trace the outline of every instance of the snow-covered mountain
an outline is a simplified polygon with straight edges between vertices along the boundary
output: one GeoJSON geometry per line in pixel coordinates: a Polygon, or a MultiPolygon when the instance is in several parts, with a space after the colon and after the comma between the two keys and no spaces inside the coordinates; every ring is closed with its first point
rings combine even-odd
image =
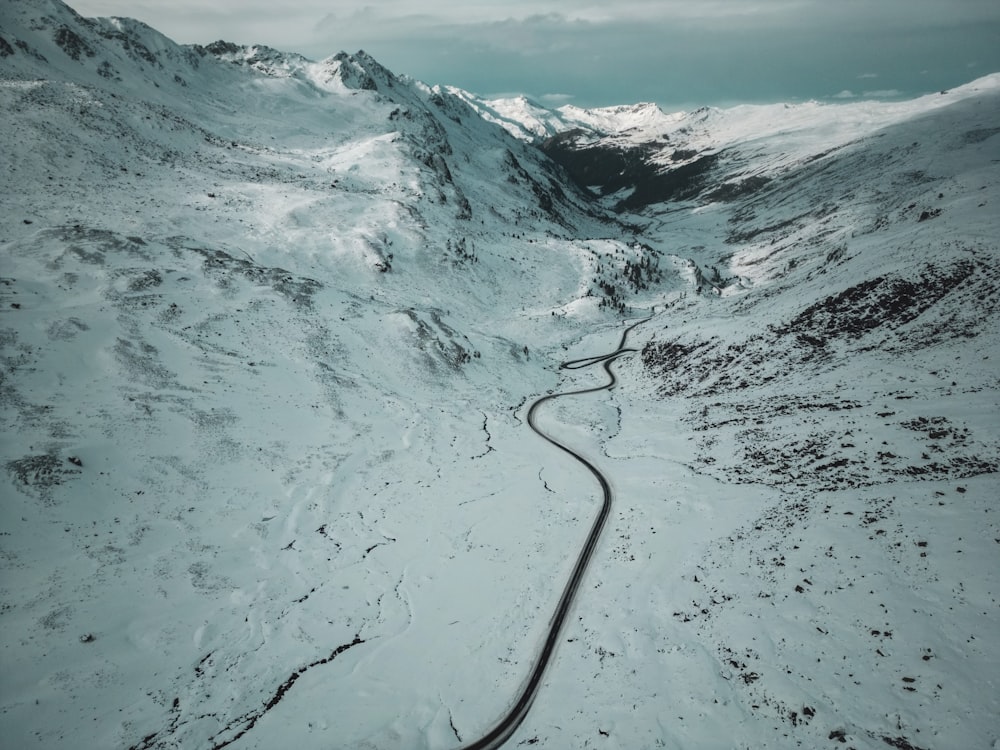
{"type": "Polygon", "coordinates": [[[504,126],[512,135],[538,144],[550,157],[564,165],[578,184],[605,198],[606,206],[620,210],[640,210],[652,204],[693,197],[710,185],[722,198],[734,191],[747,192],[771,177],[820,155],[816,148],[840,149],[875,131],[912,117],[915,112],[928,112],[951,105],[975,92],[997,87],[995,75],[956,90],[939,92],[912,102],[889,103],[870,101],[841,104],[806,103],[802,104],[745,105],[722,109],[705,107],[689,112],[666,113],[651,103],[586,110],[569,105],[550,111],[526,99],[484,100],[459,92],[484,118],[504,126]]]}
{"type": "Polygon", "coordinates": [[[545,403],[539,425],[598,464],[616,491],[611,515],[538,696],[510,747],[988,747],[1000,739],[994,675],[1000,667],[998,481],[997,205],[1000,200],[1000,75],[907,103],[749,107],[668,114],[649,104],[595,110],[547,109],[524,99],[494,102],[392,73],[362,51],[316,62],[259,45],[181,46],[132,19],[83,19],[57,0],[21,0],[0,7],[2,394],[0,730],[10,747],[39,748],[450,748],[474,742],[503,714],[524,682],[599,502],[593,475],[528,430],[526,411],[536,396],[600,385],[601,372],[557,369],[560,361],[611,352],[627,322],[650,317],[630,333],[615,389],[545,403]]]}

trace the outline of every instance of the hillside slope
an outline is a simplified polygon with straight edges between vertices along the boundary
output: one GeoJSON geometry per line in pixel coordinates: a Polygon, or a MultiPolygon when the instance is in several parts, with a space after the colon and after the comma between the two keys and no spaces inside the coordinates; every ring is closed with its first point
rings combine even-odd
{"type": "Polygon", "coordinates": [[[584,525],[544,527],[537,515],[542,469],[514,408],[556,384],[542,351],[574,339],[579,326],[614,319],[584,294],[595,257],[644,252],[614,239],[615,224],[599,218],[544,157],[475,116],[460,101],[387,71],[365,54],[339,55],[318,64],[261,47],[180,47],[140,24],[120,19],[88,21],[54,1],[4,5],[0,34],[12,51],[0,61],[3,121],[4,735],[22,747],[218,745],[244,739],[268,746],[268,726],[285,726],[283,711],[319,711],[321,718],[293,720],[302,742],[456,742],[447,706],[467,735],[495,720],[520,678],[561,586],[552,574],[584,525]],[[506,564],[525,546],[541,548],[520,573],[506,564]],[[360,712],[357,697],[382,691],[360,712]]]}

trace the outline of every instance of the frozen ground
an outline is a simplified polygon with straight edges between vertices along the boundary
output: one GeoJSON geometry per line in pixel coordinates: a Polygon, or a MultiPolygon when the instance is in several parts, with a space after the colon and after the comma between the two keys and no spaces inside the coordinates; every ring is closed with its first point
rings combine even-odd
{"type": "MultiPolygon", "coordinates": [[[[33,0],[0,10],[1,63],[0,392],[0,555],[0,731],[12,748],[453,748],[476,739],[501,715],[525,677],[599,500],[594,480],[528,430],[525,411],[537,395],[601,383],[600,370],[558,371],[560,361],[611,351],[627,321],[655,314],[631,334],[616,389],[545,404],[540,425],[592,458],[612,480],[617,502],[538,698],[509,746],[622,748],[993,747],[1000,740],[998,591],[1000,587],[997,218],[1000,195],[1000,78],[905,104],[668,114],[673,150],[724,152],[699,196],[610,217],[532,148],[474,113],[466,103],[530,123],[526,113],[392,75],[363,53],[314,63],[259,47],[184,48],[131,21],[86,22],[55,1],[33,0]]],[[[647,106],[571,115],[607,142],[641,143],[641,127],[663,124],[647,106]]]]}

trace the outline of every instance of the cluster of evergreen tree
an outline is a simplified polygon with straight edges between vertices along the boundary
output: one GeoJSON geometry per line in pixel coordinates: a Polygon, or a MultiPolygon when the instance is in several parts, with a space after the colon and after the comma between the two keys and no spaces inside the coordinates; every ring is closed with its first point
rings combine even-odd
{"type": "Polygon", "coordinates": [[[446,240],[446,250],[448,255],[456,265],[461,265],[470,262],[478,262],[478,257],[474,243],[467,241],[467,237],[463,237],[454,242],[450,238],[446,240]]]}
{"type": "MultiPolygon", "coordinates": [[[[648,289],[650,285],[660,283],[663,276],[658,264],[658,257],[652,249],[645,246],[639,246],[640,256],[637,260],[626,259],[622,270],[612,266],[610,270],[610,278],[605,277],[606,269],[602,262],[598,264],[597,273],[594,281],[601,297],[599,305],[602,308],[612,308],[623,314],[626,309],[624,288],[636,292],[648,289]]],[[[598,293],[589,288],[586,296],[593,296],[598,293]]]]}

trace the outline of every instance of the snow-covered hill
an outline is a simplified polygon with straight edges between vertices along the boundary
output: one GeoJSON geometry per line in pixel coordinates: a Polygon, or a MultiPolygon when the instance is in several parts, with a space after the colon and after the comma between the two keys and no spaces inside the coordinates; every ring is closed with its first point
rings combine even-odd
{"type": "Polygon", "coordinates": [[[2,411],[0,732],[13,748],[455,747],[477,739],[503,712],[526,676],[598,501],[592,477],[527,430],[525,409],[535,395],[600,383],[599,373],[557,371],[559,361],[609,351],[627,319],[654,316],[631,334],[617,389],[545,405],[542,426],[594,458],[613,482],[617,505],[542,690],[510,746],[677,747],[984,747],[1000,739],[992,680],[998,665],[997,391],[997,222],[1000,176],[1000,78],[902,104],[744,108],[665,114],[650,104],[596,111],[548,110],[526,101],[493,102],[391,73],[364,52],[314,62],[260,45],[181,46],[134,20],[81,18],[56,0],[23,0],[0,7],[0,207],[0,407],[2,411]],[[588,183],[580,169],[620,152],[641,171],[588,183]],[[664,203],[661,178],[692,163],[684,188],[664,203]]]}
{"type": "MultiPolygon", "coordinates": [[[[688,202],[653,206],[643,213],[661,251],[688,258],[697,292],[678,297],[649,323],[641,360],[621,363],[623,387],[634,399],[621,408],[621,430],[604,445],[626,479],[620,503],[642,510],[618,529],[635,577],[605,612],[660,610],[657,628],[641,615],[629,619],[636,633],[615,672],[623,681],[637,663],[656,660],[665,674],[684,675],[676,723],[650,719],[648,733],[676,746],[818,747],[839,740],[855,747],[990,747],[999,737],[997,696],[990,687],[998,662],[998,461],[1000,446],[996,358],[999,354],[997,213],[1000,196],[1000,94],[995,76],[966,86],[946,104],[926,99],[844,144],[824,124],[769,137],[754,151],[733,148],[747,173],[768,175],[753,191],[723,191],[715,181],[688,202]],[[667,525],[708,530],[684,535],[685,544],[662,548],[667,525]]],[[[649,716],[661,693],[650,684],[644,695],[649,716]]],[[[634,711],[622,711],[619,726],[633,723],[634,711]]]]}

